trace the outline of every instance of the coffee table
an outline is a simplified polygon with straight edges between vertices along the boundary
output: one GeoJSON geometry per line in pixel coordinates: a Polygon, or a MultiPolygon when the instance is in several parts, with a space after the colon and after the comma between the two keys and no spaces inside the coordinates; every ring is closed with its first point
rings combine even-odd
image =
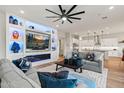
{"type": "Polygon", "coordinates": [[[61,62],[57,62],[55,63],[56,65],[56,71],[61,68],[66,67],[72,69],[74,69],[75,73],[77,69],[80,69],[80,73],[82,73],[82,66],[84,65],[77,66],[73,66],[68,64],[64,64],[64,62],[62,60],[61,62]],[[60,66],[60,67],[59,68],[59,66],[60,66]]]}

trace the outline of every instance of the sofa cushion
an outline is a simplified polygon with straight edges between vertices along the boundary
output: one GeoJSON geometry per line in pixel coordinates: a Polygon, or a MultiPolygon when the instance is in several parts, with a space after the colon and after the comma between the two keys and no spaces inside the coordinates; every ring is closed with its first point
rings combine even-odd
{"type": "Polygon", "coordinates": [[[35,68],[30,68],[25,74],[26,76],[34,81],[40,86],[41,85],[39,79],[37,72],[35,68]]]}
{"type": "Polygon", "coordinates": [[[95,61],[100,60],[101,54],[103,53],[99,52],[94,52],[95,56],[94,60],[97,60],[95,61]]]}
{"type": "Polygon", "coordinates": [[[16,67],[13,63],[6,59],[2,59],[1,61],[0,59],[0,77],[2,82],[1,83],[1,87],[4,88],[40,88],[40,86],[32,80],[25,75],[21,70],[16,67]]]}
{"type": "Polygon", "coordinates": [[[62,79],[67,79],[68,77],[69,71],[61,71],[57,72],[52,72],[54,73],[46,72],[38,72],[38,75],[42,74],[53,78],[62,79]]]}
{"type": "Polygon", "coordinates": [[[40,73],[39,77],[41,81],[41,86],[45,88],[72,88],[76,87],[76,85],[77,79],[58,79],[54,78],[41,74],[40,73]]]}
{"type": "Polygon", "coordinates": [[[86,60],[86,65],[89,65],[98,67],[99,65],[97,62],[91,61],[86,60]]]}
{"type": "Polygon", "coordinates": [[[86,56],[88,52],[79,52],[79,57],[83,59],[86,59],[86,56]]]}

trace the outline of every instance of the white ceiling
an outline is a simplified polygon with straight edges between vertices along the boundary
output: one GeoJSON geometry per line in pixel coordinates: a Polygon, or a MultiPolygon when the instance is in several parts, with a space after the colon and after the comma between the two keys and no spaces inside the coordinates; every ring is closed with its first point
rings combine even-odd
{"type": "MultiPolygon", "coordinates": [[[[61,24],[61,21],[55,22],[51,22],[56,19],[49,19],[44,17],[49,16],[53,16],[55,15],[45,10],[46,8],[54,11],[58,13],[60,13],[59,7],[56,5],[30,5],[24,6],[17,5],[19,6],[0,6],[0,10],[4,12],[8,12],[16,14],[30,20],[40,23],[48,25],[53,27],[57,29],[59,30],[57,31],[70,32],[75,33],[75,32],[79,33],[82,32],[87,32],[89,30],[96,30],[105,29],[109,29],[121,23],[124,23],[124,6],[114,6],[114,9],[110,10],[109,9],[110,5],[88,5],[80,5],[75,8],[72,12],[72,13],[79,12],[85,10],[85,14],[83,14],[75,16],[76,17],[80,17],[83,19],[79,21],[75,20],[72,19],[73,23],[74,24],[72,24],[68,22],[63,23],[65,24],[61,24]],[[24,10],[25,13],[24,14],[20,14],[20,10],[24,10]],[[105,16],[109,17],[108,18],[103,20],[104,19],[100,18],[105,16]],[[59,27],[56,27],[56,25],[59,25],[59,27]]],[[[71,7],[69,4],[68,6],[62,5],[63,9],[69,10],[71,7]]]]}

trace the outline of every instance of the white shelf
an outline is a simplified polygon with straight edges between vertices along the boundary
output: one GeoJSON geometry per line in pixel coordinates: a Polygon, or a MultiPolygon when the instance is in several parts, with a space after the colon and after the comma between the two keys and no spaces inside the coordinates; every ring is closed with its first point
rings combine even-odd
{"type": "MultiPolygon", "coordinates": [[[[59,52],[59,48],[57,47],[56,51],[52,52],[54,51],[51,51],[51,49],[47,51],[48,50],[44,51],[26,51],[26,31],[38,32],[38,34],[41,33],[48,35],[50,35],[50,40],[52,35],[52,29],[55,33],[56,38],[58,38],[57,34],[57,30],[56,30],[53,28],[40,24],[35,23],[22,18],[17,16],[13,14],[6,13],[6,46],[7,44],[6,51],[6,58],[11,59],[9,60],[14,60],[20,58],[30,55],[46,54],[49,54],[47,53],[51,54],[51,58],[49,60],[45,60],[37,62],[34,62],[34,66],[36,63],[36,65],[42,63],[52,62],[53,60],[57,60],[58,58],[59,52]],[[20,53],[10,53],[9,49],[10,41],[11,41],[10,36],[13,31],[14,30],[18,30],[16,31],[20,30],[19,31],[21,30],[22,31],[21,34],[23,37],[20,39],[22,39],[23,47],[23,51],[20,53]],[[19,19],[18,22],[22,22],[23,23],[22,27],[20,24],[18,25],[13,24],[9,23],[9,16],[13,16],[12,15],[17,19],[19,19]],[[27,28],[31,25],[35,27],[35,29],[33,29],[27,28]]],[[[58,39],[54,39],[57,40],[54,42],[58,42],[58,39]]],[[[51,42],[50,47],[52,43],[51,44],[52,40],[49,41],[51,41],[50,44],[51,42]]]]}
{"type": "Polygon", "coordinates": [[[18,28],[19,29],[23,29],[23,26],[13,24],[9,24],[9,27],[18,28]]]}
{"type": "Polygon", "coordinates": [[[51,51],[48,51],[44,52],[27,52],[25,53],[26,57],[27,55],[31,55],[42,54],[46,54],[51,53],[51,51]]]}
{"type": "Polygon", "coordinates": [[[26,31],[37,32],[46,34],[51,35],[51,33],[38,30],[34,29],[27,28],[26,31]]]}

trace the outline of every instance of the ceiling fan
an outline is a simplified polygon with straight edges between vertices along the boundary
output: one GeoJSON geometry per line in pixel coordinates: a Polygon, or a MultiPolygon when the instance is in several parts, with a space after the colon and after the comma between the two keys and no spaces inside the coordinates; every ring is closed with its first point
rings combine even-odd
{"type": "Polygon", "coordinates": [[[66,20],[69,21],[70,23],[74,23],[70,20],[72,19],[79,20],[81,20],[81,18],[75,17],[73,16],[78,15],[86,12],[84,11],[83,11],[75,13],[71,13],[77,6],[78,5],[73,5],[67,12],[64,8],[63,10],[61,5],[58,5],[59,8],[61,12],[61,14],[55,12],[48,9],[44,9],[47,11],[57,15],[58,16],[48,16],[45,18],[58,18],[52,22],[55,22],[61,20],[62,20],[62,25],[66,20]]]}

